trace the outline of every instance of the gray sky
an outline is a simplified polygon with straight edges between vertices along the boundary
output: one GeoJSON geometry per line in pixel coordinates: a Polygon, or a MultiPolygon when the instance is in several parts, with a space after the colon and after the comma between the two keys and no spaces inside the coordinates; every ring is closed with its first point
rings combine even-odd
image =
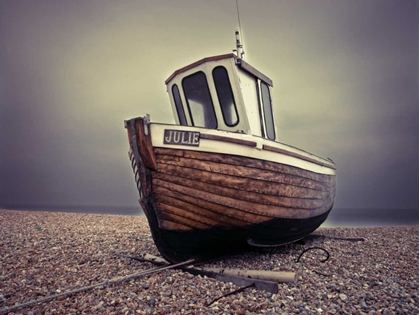
{"type": "MultiPolygon", "coordinates": [[[[152,121],[173,122],[164,80],[175,70],[204,57],[231,52],[234,47],[234,32],[238,25],[235,0],[218,0],[210,1],[186,0],[110,1],[102,0],[80,1],[40,0],[36,1],[4,0],[0,2],[0,205],[52,205],[56,204],[81,205],[136,206],[138,197],[127,155],[128,145],[123,120],[150,113],[152,121]]],[[[292,1],[268,0],[262,1],[238,0],[247,62],[274,80],[273,99],[279,141],[334,160],[338,168],[338,191],[335,207],[381,209],[405,208],[418,209],[419,140],[418,21],[419,8],[417,0],[310,0],[292,1]]]]}

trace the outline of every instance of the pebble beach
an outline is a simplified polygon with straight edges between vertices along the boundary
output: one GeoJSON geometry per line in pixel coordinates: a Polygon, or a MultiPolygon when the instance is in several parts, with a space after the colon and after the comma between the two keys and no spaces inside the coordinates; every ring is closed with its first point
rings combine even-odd
{"type": "Polygon", "coordinates": [[[152,240],[146,218],[141,216],[86,214],[32,211],[0,210],[0,314],[233,314],[419,314],[419,230],[417,226],[319,228],[315,233],[327,237],[315,243],[293,244],[273,249],[261,249],[207,263],[206,267],[216,267],[295,272],[299,274],[297,282],[279,283],[277,294],[251,288],[226,296],[241,287],[202,276],[195,276],[177,269],[163,271],[112,284],[111,279],[126,276],[157,267],[152,264],[123,257],[119,255],[142,256],[147,253],[160,256],[152,240]],[[92,285],[105,283],[95,288],[68,295],[62,294],[92,285]],[[320,247],[325,250],[309,250],[297,261],[301,253],[311,247],[320,247]],[[363,238],[363,241],[349,241],[342,238],[363,238]],[[324,262],[326,255],[326,250],[330,258],[324,262]]]}

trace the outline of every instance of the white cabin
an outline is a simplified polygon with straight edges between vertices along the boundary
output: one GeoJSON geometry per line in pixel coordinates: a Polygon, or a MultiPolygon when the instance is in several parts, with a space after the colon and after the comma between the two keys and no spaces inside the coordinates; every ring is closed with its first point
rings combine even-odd
{"type": "Polygon", "coordinates": [[[234,54],[221,55],[205,58],[176,71],[165,81],[170,99],[176,123],[180,125],[194,126],[249,134],[276,141],[276,136],[271,99],[271,88],[273,84],[270,79],[234,54]]]}

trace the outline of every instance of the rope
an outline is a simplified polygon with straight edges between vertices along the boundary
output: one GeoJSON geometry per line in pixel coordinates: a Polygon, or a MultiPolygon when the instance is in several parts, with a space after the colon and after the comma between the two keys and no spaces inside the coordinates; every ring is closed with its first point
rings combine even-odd
{"type": "Polygon", "coordinates": [[[296,261],[296,263],[299,262],[299,261],[303,254],[311,250],[315,250],[318,249],[324,251],[327,255],[327,256],[324,260],[320,261],[323,263],[327,261],[329,259],[330,255],[328,251],[323,248],[319,247],[311,247],[309,248],[308,248],[303,251],[302,252],[299,256],[296,261]]]}
{"type": "Polygon", "coordinates": [[[137,273],[121,277],[113,278],[97,284],[92,285],[79,288],[69,291],[53,295],[48,296],[40,299],[28,301],[28,302],[13,306],[0,309],[0,314],[6,314],[10,312],[13,312],[19,309],[30,306],[40,303],[52,300],[59,297],[63,296],[67,296],[81,292],[91,290],[102,286],[104,287],[113,284],[123,282],[134,279],[141,276],[169,269],[172,269],[177,267],[189,265],[193,263],[195,259],[191,259],[180,263],[168,265],[150,269],[137,273]]]}
{"type": "MultiPolygon", "coordinates": [[[[327,255],[327,257],[323,260],[321,260],[321,263],[323,263],[327,261],[329,259],[330,255],[328,251],[323,248],[319,247],[312,247],[305,249],[299,256],[296,261],[296,263],[298,263],[301,257],[307,252],[311,250],[316,250],[318,249],[324,251],[327,255]]],[[[316,270],[313,270],[314,273],[324,276],[330,276],[330,275],[320,272],[316,270]]]]}
{"type": "Polygon", "coordinates": [[[218,297],[206,305],[208,307],[212,304],[219,300],[220,299],[224,297],[225,297],[238,293],[242,292],[248,288],[253,287],[255,287],[255,283],[251,283],[251,284],[240,288],[236,290],[230,292],[219,297],[218,297]]]}

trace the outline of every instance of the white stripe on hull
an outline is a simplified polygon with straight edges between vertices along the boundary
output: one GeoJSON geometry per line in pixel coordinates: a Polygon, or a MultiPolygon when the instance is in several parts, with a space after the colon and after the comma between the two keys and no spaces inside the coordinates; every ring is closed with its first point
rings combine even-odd
{"type": "Polygon", "coordinates": [[[152,141],[153,147],[157,147],[177,149],[183,149],[195,151],[229,154],[241,156],[279,163],[292,166],[319,174],[332,175],[336,175],[335,164],[327,160],[293,147],[281,143],[268,140],[255,136],[238,133],[234,133],[217,130],[212,130],[201,128],[186,126],[168,125],[152,123],[150,126],[151,130],[152,141]],[[164,143],[164,129],[170,129],[174,130],[199,132],[204,135],[211,135],[252,142],[256,143],[255,147],[241,144],[227,142],[202,138],[200,140],[199,146],[191,146],[168,144],[164,143]],[[290,152],[290,156],[286,154],[264,150],[263,145],[274,147],[286,152],[290,152]],[[303,157],[301,158],[291,155],[298,155],[303,157]],[[314,161],[314,162],[305,160],[305,158],[314,161]]]}

